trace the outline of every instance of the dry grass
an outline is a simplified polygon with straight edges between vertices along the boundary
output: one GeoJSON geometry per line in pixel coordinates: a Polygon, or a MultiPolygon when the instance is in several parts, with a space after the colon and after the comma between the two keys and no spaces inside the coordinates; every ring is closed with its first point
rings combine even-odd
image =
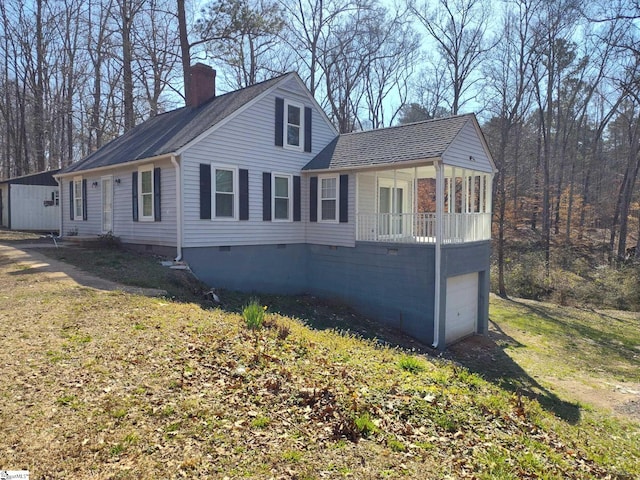
{"type": "Polygon", "coordinates": [[[571,425],[548,414],[535,402],[500,389],[460,366],[430,358],[421,359],[421,369],[406,370],[406,353],[331,330],[312,330],[296,319],[282,316],[269,306],[265,328],[249,332],[238,313],[167,300],[95,291],[65,280],[52,281],[44,274],[0,259],[0,325],[3,335],[0,357],[4,381],[0,383],[0,468],[30,470],[32,478],[282,478],[309,479],[332,478],[586,478],[634,478],[639,472],[636,428],[612,422],[609,426],[571,425]],[[604,457],[593,442],[613,432],[620,438],[604,457]]]}

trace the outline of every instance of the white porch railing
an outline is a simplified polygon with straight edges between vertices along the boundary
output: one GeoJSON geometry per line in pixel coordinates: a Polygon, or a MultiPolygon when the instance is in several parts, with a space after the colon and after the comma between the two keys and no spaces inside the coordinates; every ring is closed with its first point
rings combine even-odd
{"type": "MultiPolygon", "coordinates": [[[[357,214],[357,241],[387,242],[394,243],[436,243],[436,213],[410,213],[388,214],[357,214]]],[[[442,243],[463,243],[490,239],[491,231],[491,214],[487,213],[450,214],[443,214],[442,243]]]]}

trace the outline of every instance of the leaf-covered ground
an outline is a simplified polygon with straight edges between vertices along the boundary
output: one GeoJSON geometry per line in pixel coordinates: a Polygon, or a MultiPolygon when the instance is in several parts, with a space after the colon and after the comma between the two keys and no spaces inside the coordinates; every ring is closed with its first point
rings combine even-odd
{"type": "Polygon", "coordinates": [[[329,329],[319,330],[305,326],[303,311],[315,308],[309,298],[290,298],[290,304],[299,303],[300,318],[284,317],[276,305],[267,305],[267,326],[258,332],[248,330],[236,308],[203,308],[197,304],[90,289],[57,275],[0,256],[0,366],[4,378],[0,385],[0,469],[29,469],[33,478],[282,478],[309,479],[336,478],[636,478],[640,473],[638,425],[612,419],[596,422],[584,417],[574,424],[551,415],[536,401],[500,388],[452,362],[411,354],[329,329]],[[600,442],[600,438],[614,436],[616,441],[600,442]]]}

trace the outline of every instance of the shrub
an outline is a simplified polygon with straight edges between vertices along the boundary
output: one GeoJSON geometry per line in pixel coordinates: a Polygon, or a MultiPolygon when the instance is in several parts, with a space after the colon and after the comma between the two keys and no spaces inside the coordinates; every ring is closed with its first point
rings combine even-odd
{"type": "Polygon", "coordinates": [[[102,247],[111,248],[119,248],[121,244],[120,238],[116,236],[110,231],[108,233],[102,234],[98,236],[99,243],[102,247]]]}

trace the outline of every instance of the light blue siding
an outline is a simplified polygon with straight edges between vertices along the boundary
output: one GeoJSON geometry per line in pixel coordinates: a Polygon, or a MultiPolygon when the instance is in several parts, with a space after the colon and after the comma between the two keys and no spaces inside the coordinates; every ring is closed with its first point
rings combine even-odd
{"type": "Polygon", "coordinates": [[[492,173],[494,169],[482,142],[479,130],[477,130],[473,121],[469,120],[464,126],[451,144],[442,156],[443,164],[481,172],[492,173]]]}
{"type": "Polygon", "coordinates": [[[303,243],[307,241],[306,223],[309,209],[305,207],[305,200],[308,196],[308,183],[305,179],[301,182],[302,222],[275,222],[263,221],[262,172],[300,175],[302,168],[327,144],[335,137],[335,132],[322,113],[317,110],[297,81],[293,77],[286,82],[264,96],[245,110],[214,130],[208,135],[186,149],[181,156],[184,196],[184,247],[251,245],[266,245],[303,243]],[[249,170],[249,220],[200,220],[199,164],[205,164],[229,166],[249,170]],[[307,153],[276,146],[274,137],[275,125],[275,97],[289,99],[312,108],[312,153],[307,153]]]}
{"type": "Polygon", "coordinates": [[[126,243],[155,245],[176,246],[176,234],[177,230],[176,217],[176,179],[175,170],[169,159],[141,164],[128,165],[85,174],[81,177],[87,180],[87,220],[78,219],[70,220],[69,191],[69,182],[73,180],[73,176],[64,177],[60,190],[63,226],[62,231],[63,235],[68,235],[71,231],[83,236],[94,236],[102,234],[102,205],[101,178],[110,174],[113,178],[113,234],[126,243]],[[161,222],[134,222],[132,212],[132,172],[137,171],[139,166],[151,164],[155,167],[161,167],[161,222]]]}

